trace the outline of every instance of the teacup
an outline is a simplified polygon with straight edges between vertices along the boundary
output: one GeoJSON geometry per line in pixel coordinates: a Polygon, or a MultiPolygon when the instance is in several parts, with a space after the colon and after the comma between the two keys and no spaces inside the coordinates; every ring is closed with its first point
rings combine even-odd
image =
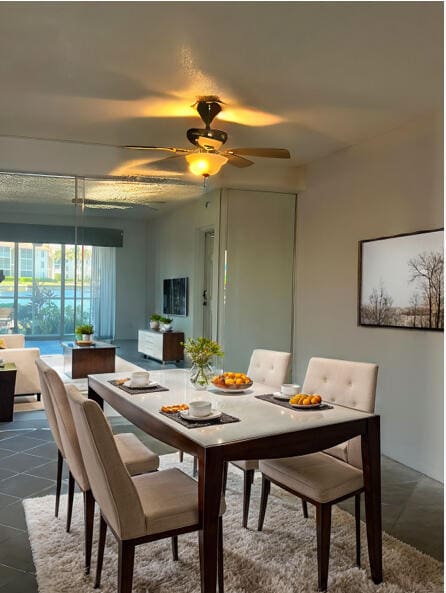
{"type": "Polygon", "coordinates": [[[288,396],[292,396],[298,393],[300,389],[300,385],[294,384],[283,384],[280,390],[282,394],[288,396]]]}
{"type": "Polygon", "coordinates": [[[134,387],[143,387],[149,384],[149,381],[150,373],[146,371],[136,371],[131,374],[131,385],[134,387]]]}
{"type": "Polygon", "coordinates": [[[206,401],[202,400],[197,400],[189,402],[189,413],[193,416],[199,417],[203,417],[207,416],[211,414],[211,402],[206,401]]]}

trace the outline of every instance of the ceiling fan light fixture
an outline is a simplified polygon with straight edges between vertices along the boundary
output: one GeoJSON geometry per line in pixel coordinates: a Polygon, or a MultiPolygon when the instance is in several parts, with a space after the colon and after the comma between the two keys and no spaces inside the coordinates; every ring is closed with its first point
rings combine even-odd
{"type": "Polygon", "coordinates": [[[228,158],[220,154],[207,152],[190,153],[185,157],[189,165],[189,169],[192,174],[199,176],[207,177],[218,173],[222,167],[224,165],[228,162],[228,158]]]}

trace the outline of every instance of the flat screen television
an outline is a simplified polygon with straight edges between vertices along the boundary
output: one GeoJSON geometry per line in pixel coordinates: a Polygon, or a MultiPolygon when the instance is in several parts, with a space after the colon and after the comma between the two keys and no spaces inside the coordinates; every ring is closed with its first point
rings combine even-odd
{"type": "Polygon", "coordinates": [[[164,279],[163,284],[163,314],[168,315],[183,316],[187,316],[188,312],[188,278],[176,278],[174,279],[164,279]]]}

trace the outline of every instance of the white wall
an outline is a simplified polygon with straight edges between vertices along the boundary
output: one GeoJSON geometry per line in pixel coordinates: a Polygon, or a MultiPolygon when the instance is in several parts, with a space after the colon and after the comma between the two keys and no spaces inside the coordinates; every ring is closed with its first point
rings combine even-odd
{"type": "Polygon", "coordinates": [[[385,454],[434,478],[442,480],[443,472],[443,334],[438,332],[357,327],[357,285],[358,241],[413,231],[437,228],[443,225],[442,121],[439,115],[430,115],[380,137],[330,156],[309,166],[307,172],[307,189],[298,199],[296,318],[295,329],[295,380],[302,381],[309,358],[315,355],[363,361],[374,361],[380,365],[376,411],[381,415],[382,431],[382,449],[385,454]]]}
{"type": "MultiPolygon", "coordinates": [[[[146,243],[146,225],[142,222],[105,217],[95,217],[79,216],[76,223],[84,226],[103,227],[120,229],[124,231],[124,238],[123,247],[116,250],[116,339],[136,339],[138,328],[147,327],[146,292],[146,256],[147,252],[146,243]]],[[[53,216],[45,214],[18,214],[1,208],[0,217],[0,222],[13,222],[29,224],[64,225],[75,225],[75,216],[53,216]]]]}
{"type": "MultiPolygon", "coordinates": [[[[174,330],[183,331],[186,337],[201,335],[200,324],[202,280],[203,276],[203,262],[199,256],[201,248],[200,242],[204,237],[204,230],[214,228],[216,232],[215,246],[218,245],[220,198],[220,192],[216,190],[184,205],[159,215],[147,224],[147,312],[149,316],[155,312],[162,314],[163,296],[163,280],[168,278],[189,277],[189,314],[185,317],[174,317],[174,330]]],[[[216,262],[218,254],[214,254],[216,262]]]]}

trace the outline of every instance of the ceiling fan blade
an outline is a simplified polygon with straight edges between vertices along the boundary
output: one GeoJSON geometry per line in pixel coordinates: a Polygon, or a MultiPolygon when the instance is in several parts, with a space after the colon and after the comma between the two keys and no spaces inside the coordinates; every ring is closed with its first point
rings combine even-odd
{"type": "Polygon", "coordinates": [[[290,159],[290,154],[287,149],[271,148],[236,148],[229,151],[229,152],[236,155],[242,155],[258,157],[277,158],[290,159]]]}
{"type": "Polygon", "coordinates": [[[174,147],[166,147],[146,146],[125,145],[121,147],[124,148],[134,150],[162,150],[177,153],[186,153],[190,151],[187,149],[178,148],[174,147]]]}
{"type": "Polygon", "coordinates": [[[191,152],[195,152],[192,150],[190,151],[185,151],[179,154],[176,154],[152,161],[148,161],[145,165],[150,166],[155,165],[159,163],[164,163],[164,162],[183,157],[188,153],[191,152]]]}
{"type": "Polygon", "coordinates": [[[253,162],[243,157],[236,155],[232,154],[232,151],[228,152],[222,152],[221,154],[227,158],[228,158],[228,162],[229,164],[239,168],[243,168],[248,167],[254,164],[253,162]]]}

